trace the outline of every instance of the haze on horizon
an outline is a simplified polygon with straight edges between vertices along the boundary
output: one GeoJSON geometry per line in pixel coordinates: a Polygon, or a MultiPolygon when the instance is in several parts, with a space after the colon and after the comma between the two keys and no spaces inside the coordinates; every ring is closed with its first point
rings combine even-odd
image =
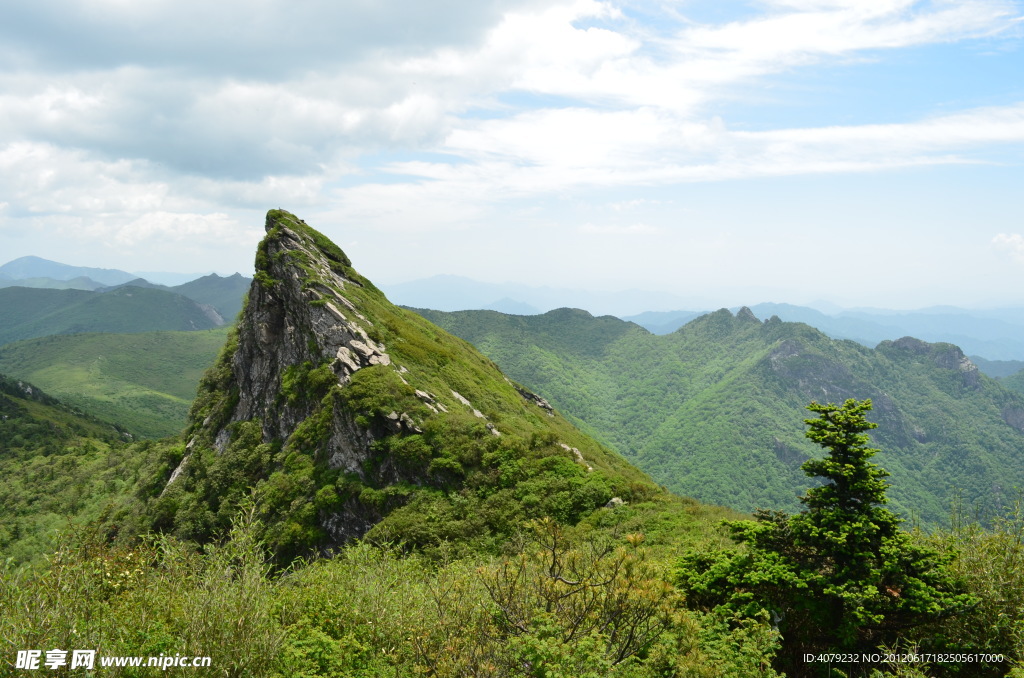
{"type": "Polygon", "coordinates": [[[338,242],[367,277],[384,284],[442,275],[570,289],[662,291],[716,306],[767,301],[887,307],[1024,305],[1024,73],[1022,3],[1018,0],[763,0],[744,3],[615,1],[376,2],[241,3],[11,0],[0,9],[0,262],[32,254],[75,265],[138,270],[250,274],[265,210],[288,208],[338,242]]]}

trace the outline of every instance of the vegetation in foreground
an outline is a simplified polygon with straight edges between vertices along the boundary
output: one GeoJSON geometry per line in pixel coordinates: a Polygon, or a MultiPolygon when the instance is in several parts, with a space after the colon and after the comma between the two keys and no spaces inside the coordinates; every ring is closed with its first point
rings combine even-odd
{"type": "MultiPolygon", "coordinates": [[[[426,551],[368,539],[345,547],[329,558],[296,561],[282,570],[260,541],[259,506],[244,498],[229,534],[202,547],[170,536],[114,537],[96,525],[67,532],[56,551],[34,567],[18,567],[10,558],[0,575],[0,657],[10,672],[18,649],[95,648],[100,656],[210,655],[210,675],[249,676],[622,676],[951,676],[1024,675],[1017,664],[1024,658],[1024,516],[1015,512],[988,529],[960,519],[948,530],[927,535],[902,533],[884,507],[884,472],[869,463],[863,402],[841,406],[822,406],[810,432],[832,452],[807,471],[833,481],[809,491],[801,515],[760,514],[755,522],[725,524],[736,542],[717,531],[694,504],[688,511],[641,504],[605,508],[570,526],[545,517],[521,523],[499,552],[470,551],[445,541],[426,551]],[[805,663],[801,653],[878,650],[998,654],[1005,662],[946,663],[923,661],[888,665],[805,663]]],[[[110,676],[156,675],[156,669],[104,668],[110,676]]]]}

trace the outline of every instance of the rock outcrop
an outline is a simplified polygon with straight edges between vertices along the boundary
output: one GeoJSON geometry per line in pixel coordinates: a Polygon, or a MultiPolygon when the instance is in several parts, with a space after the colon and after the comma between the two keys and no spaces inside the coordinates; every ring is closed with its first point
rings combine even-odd
{"type": "MultiPolygon", "coordinates": [[[[169,475],[153,514],[155,526],[201,540],[224,528],[245,495],[260,504],[269,544],[281,555],[326,550],[369,531],[396,512],[403,516],[388,538],[434,540],[429,515],[412,507],[418,501],[430,503],[443,514],[498,498],[535,497],[536,487],[549,487],[539,502],[531,501],[533,513],[571,518],[602,507],[614,492],[628,496],[658,491],[646,478],[565,422],[543,398],[506,379],[494,364],[469,346],[415,314],[392,305],[376,287],[352,268],[349,258],[328,239],[288,212],[273,210],[267,214],[266,235],[257,252],[256,273],[235,334],[201,384],[192,412],[183,457],[169,475]]],[[[466,531],[482,534],[497,527],[468,516],[466,531]]]]}

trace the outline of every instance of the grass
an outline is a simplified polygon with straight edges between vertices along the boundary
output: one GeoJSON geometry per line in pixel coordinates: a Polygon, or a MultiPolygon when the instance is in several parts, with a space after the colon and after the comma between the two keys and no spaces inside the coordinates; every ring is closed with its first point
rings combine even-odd
{"type": "Polygon", "coordinates": [[[203,373],[213,362],[227,335],[227,327],[210,330],[190,332],[157,332],[134,334],[109,334],[103,333],[50,336],[18,342],[0,347],[0,372],[32,382],[52,395],[99,418],[117,423],[138,437],[157,438],[178,433],[185,427],[188,411],[203,373]]]}

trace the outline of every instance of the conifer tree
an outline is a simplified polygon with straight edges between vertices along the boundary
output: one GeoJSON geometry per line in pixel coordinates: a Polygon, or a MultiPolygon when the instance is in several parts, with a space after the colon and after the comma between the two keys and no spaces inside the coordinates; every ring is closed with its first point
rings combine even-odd
{"type": "Polygon", "coordinates": [[[958,593],[942,557],[913,543],[909,535],[900,530],[900,519],[885,507],[888,473],[869,461],[878,450],[868,447],[867,431],[876,427],[864,417],[872,402],[850,400],[841,405],[813,403],[807,408],[819,416],[805,421],[809,427],[806,436],[829,451],[825,458],[807,460],[801,468],[809,476],[822,478],[826,483],[808,490],[801,500],[806,510],[794,516],[772,511],[757,511],[754,521],[727,522],[733,539],[747,546],[746,550],[683,556],[677,582],[696,606],[748,617],[768,611],[782,635],[781,667],[793,675],[806,675],[800,657],[807,652],[871,650],[912,634],[913,627],[961,609],[969,600],[958,593]]]}

